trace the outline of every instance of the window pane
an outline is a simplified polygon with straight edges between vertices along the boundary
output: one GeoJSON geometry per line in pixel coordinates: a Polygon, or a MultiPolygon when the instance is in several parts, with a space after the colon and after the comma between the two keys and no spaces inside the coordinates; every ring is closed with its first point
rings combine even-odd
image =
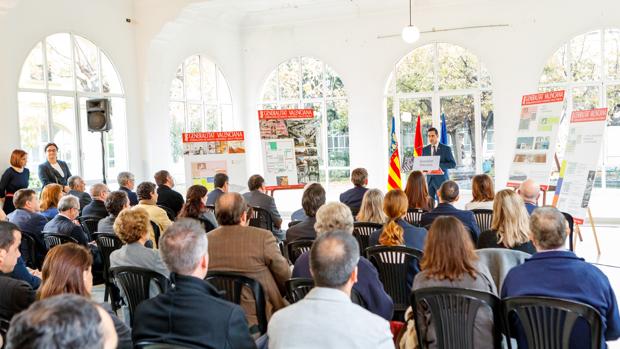
{"type": "Polygon", "coordinates": [[[470,52],[461,47],[450,44],[441,43],[437,45],[438,49],[439,69],[439,90],[465,89],[478,87],[478,73],[479,65],[477,57],[470,52]]]}
{"type": "MultiPolygon", "coordinates": [[[[101,133],[97,132],[89,132],[87,126],[86,100],[89,98],[80,98],[79,100],[80,114],[81,130],[82,151],[80,155],[83,163],[83,174],[84,178],[95,179],[98,181],[102,181],[101,133]]],[[[115,127],[114,122],[112,127],[115,127]]]]}
{"type": "Polygon", "coordinates": [[[79,173],[78,168],[78,155],[76,139],[76,120],[74,100],[73,97],[57,96],[51,96],[52,122],[52,141],[58,145],[59,149],[58,159],[66,161],[69,166],[72,173],[79,173]]]}
{"type": "Polygon", "coordinates": [[[620,188],[620,85],[612,85],[607,87],[607,103],[609,110],[608,114],[609,116],[605,148],[605,156],[604,163],[606,171],[606,183],[607,187],[620,188]]]}
{"type": "Polygon", "coordinates": [[[482,172],[493,177],[494,175],[494,118],[493,107],[492,92],[488,91],[489,92],[482,92],[481,97],[481,133],[483,157],[482,162],[482,172]]]}
{"type": "Polygon", "coordinates": [[[177,68],[175,75],[172,81],[170,92],[170,100],[182,100],[184,96],[183,89],[183,83],[184,79],[183,72],[183,64],[180,64],[177,68]]]}
{"type": "Polygon", "coordinates": [[[199,101],[201,100],[200,69],[199,62],[199,56],[192,56],[185,61],[184,70],[185,68],[185,82],[186,84],[185,89],[186,97],[188,100],[199,101]]]}
{"type": "Polygon", "coordinates": [[[620,80],[620,29],[610,29],[605,31],[605,59],[607,79],[614,80],[620,80]]]}
{"type": "Polygon", "coordinates": [[[567,50],[567,46],[563,45],[560,49],[556,51],[553,55],[548,61],[543,69],[543,72],[540,80],[540,84],[555,83],[566,82],[568,79],[567,67],[568,67],[567,61],[568,59],[567,50]]]}
{"type": "Polygon", "coordinates": [[[218,131],[222,128],[220,126],[221,124],[221,120],[220,111],[217,106],[207,106],[205,116],[205,131],[218,131]]]}
{"type": "Polygon", "coordinates": [[[234,130],[233,123],[233,114],[232,105],[221,105],[220,107],[222,115],[221,118],[222,125],[221,126],[221,130],[225,131],[229,131],[234,130]]]}
{"type": "Polygon", "coordinates": [[[277,88],[278,90],[277,81],[277,69],[271,73],[267,79],[263,89],[262,101],[275,101],[277,98],[277,88]]]}
{"type": "Polygon", "coordinates": [[[346,97],[346,93],[344,89],[344,84],[340,78],[332,69],[325,65],[325,91],[328,97],[346,97]]]}
{"type": "Polygon", "coordinates": [[[571,65],[570,65],[573,81],[590,81],[600,79],[601,42],[601,31],[594,31],[577,37],[570,41],[571,65]]]}
{"type": "Polygon", "coordinates": [[[181,162],[182,158],[182,134],[185,128],[185,120],[184,103],[180,102],[170,102],[169,106],[171,118],[170,136],[172,156],[173,162],[176,163],[181,162]]]}
{"type": "Polygon", "coordinates": [[[112,101],[112,121],[113,129],[107,133],[106,144],[108,151],[106,155],[108,162],[108,177],[112,180],[114,180],[119,172],[124,171],[128,168],[128,155],[127,151],[128,147],[127,143],[126,114],[126,103],[125,98],[118,98],[116,97],[111,99],[112,101]]]}
{"type": "MultiPolygon", "coordinates": [[[[397,121],[400,120],[400,139],[402,151],[401,162],[404,158],[414,156],[414,147],[417,119],[418,115],[420,115],[421,123],[421,132],[423,140],[423,144],[427,144],[427,132],[428,128],[432,127],[432,102],[431,98],[411,99],[404,99],[400,99],[400,118],[397,117],[397,121]],[[404,113],[410,113],[412,118],[408,121],[403,116],[404,113]]],[[[388,127],[388,133],[390,130],[391,125],[388,127]]],[[[389,118],[389,122],[391,123],[391,118],[389,118]]]]}
{"type": "Polygon", "coordinates": [[[216,69],[217,75],[217,97],[218,103],[223,104],[232,104],[232,99],[230,89],[225,78],[224,77],[220,69],[216,69]]]}
{"type": "Polygon", "coordinates": [[[76,80],[76,85],[79,91],[86,92],[100,92],[99,79],[98,54],[98,50],[96,46],[90,42],[78,36],[73,36],[74,40],[74,49],[76,80]]]}
{"type": "Polygon", "coordinates": [[[103,80],[103,92],[106,93],[122,94],[123,92],[121,81],[114,67],[111,62],[106,55],[102,52],[100,52],[103,80]]]}
{"type": "Polygon", "coordinates": [[[399,93],[421,92],[428,91],[433,91],[434,77],[434,70],[433,66],[434,58],[434,44],[430,44],[419,48],[415,50],[400,61],[396,67],[396,91],[399,93]]]}
{"type": "Polygon", "coordinates": [[[20,88],[30,88],[43,89],[45,88],[44,75],[42,43],[40,41],[30,53],[25,62],[22,68],[19,85],[20,88]]]}
{"type": "Polygon", "coordinates": [[[187,132],[203,132],[203,110],[202,105],[198,104],[188,104],[187,107],[188,108],[187,113],[188,123],[187,132]]]}
{"type": "Polygon", "coordinates": [[[589,86],[585,87],[577,87],[572,89],[573,110],[587,110],[589,109],[598,108],[600,104],[600,88],[597,86],[589,86]]]}
{"type": "Polygon", "coordinates": [[[48,81],[49,89],[66,90],[74,90],[71,44],[70,34],[62,33],[50,36],[46,38],[46,49],[48,73],[48,81]]]}
{"type": "Polygon", "coordinates": [[[487,69],[483,66],[481,66],[481,70],[480,87],[483,88],[491,88],[491,78],[489,73],[487,69]]]}
{"type": "Polygon", "coordinates": [[[298,58],[294,58],[279,65],[278,69],[279,83],[280,95],[280,99],[300,99],[300,83],[301,79],[300,62],[298,58]]]}
{"type": "Polygon", "coordinates": [[[320,61],[312,58],[304,57],[302,59],[302,70],[303,78],[302,82],[303,98],[319,98],[323,96],[322,86],[323,72],[323,63],[320,61]]]}
{"type": "Polygon", "coordinates": [[[340,184],[345,185],[350,184],[350,170],[346,169],[341,169],[343,170],[330,170],[329,173],[330,179],[330,183],[336,184],[340,184]]]}
{"type": "Polygon", "coordinates": [[[216,83],[217,77],[216,68],[215,64],[211,62],[206,59],[200,58],[201,66],[202,83],[203,93],[203,102],[215,104],[218,102],[217,91],[217,87],[216,83]]]}
{"type": "Polygon", "coordinates": [[[22,149],[29,153],[29,167],[31,171],[31,181],[33,187],[40,187],[40,183],[36,174],[38,166],[37,165],[45,161],[44,146],[49,142],[47,104],[47,99],[45,94],[41,93],[18,92],[19,117],[21,144],[22,149]],[[36,178],[36,182],[32,182],[36,178]]]}
{"type": "Polygon", "coordinates": [[[475,162],[476,158],[474,141],[475,137],[474,104],[473,96],[469,95],[457,96],[444,97],[440,98],[441,113],[445,114],[449,141],[457,166],[455,169],[449,171],[450,178],[458,183],[461,188],[466,189],[471,189],[471,179],[475,173],[475,162]]]}
{"type": "Polygon", "coordinates": [[[329,166],[349,166],[349,155],[348,146],[349,142],[348,115],[348,110],[346,101],[339,100],[337,101],[328,101],[327,106],[328,140],[329,166]]]}

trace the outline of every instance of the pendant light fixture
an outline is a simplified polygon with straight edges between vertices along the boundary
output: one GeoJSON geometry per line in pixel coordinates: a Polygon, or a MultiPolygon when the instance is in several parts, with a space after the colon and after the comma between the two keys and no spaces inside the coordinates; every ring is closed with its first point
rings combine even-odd
{"type": "Polygon", "coordinates": [[[412,24],[412,0],[409,0],[409,25],[403,28],[402,33],[402,39],[407,43],[412,44],[416,42],[419,38],[420,36],[420,31],[418,27],[413,25],[412,24]]]}

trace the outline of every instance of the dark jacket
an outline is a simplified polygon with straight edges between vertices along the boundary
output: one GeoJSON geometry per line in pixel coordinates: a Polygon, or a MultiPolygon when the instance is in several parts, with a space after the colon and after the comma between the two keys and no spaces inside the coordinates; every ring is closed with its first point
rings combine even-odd
{"type": "Polygon", "coordinates": [[[52,233],[56,233],[66,235],[71,237],[77,240],[79,244],[86,246],[89,241],[88,235],[84,231],[81,226],[75,224],[68,218],[64,216],[59,214],[45,225],[44,230],[52,233]]]}
{"type": "Polygon", "coordinates": [[[29,284],[23,281],[12,278],[5,274],[0,273],[0,317],[9,320],[16,314],[28,308],[35,300],[35,293],[29,284]]]}
{"type": "Polygon", "coordinates": [[[99,233],[114,233],[114,231],[113,227],[116,217],[117,216],[110,215],[109,216],[102,219],[98,222],[97,231],[99,233]]]}
{"type": "Polygon", "coordinates": [[[296,224],[290,228],[286,232],[286,241],[290,242],[301,239],[316,239],[316,232],[313,225],[317,222],[315,217],[308,217],[301,222],[296,224]]]}
{"type": "Polygon", "coordinates": [[[339,201],[352,208],[359,209],[361,205],[364,195],[368,189],[365,187],[360,187],[356,186],[340,194],[339,201]]]}
{"type": "Polygon", "coordinates": [[[82,208],[81,215],[83,217],[92,217],[102,219],[109,215],[105,206],[104,201],[94,199],[91,203],[86,206],[82,208]]]}
{"type": "Polygon", "coordinates": [[[121,187],[123,186],[119,187],[119,191],[124,191],[127,195],[129,199],[130,205],[130,206],[134,206],[138,204],[139,200],[136,193],[125,187],[121,187]]]}
{"type": "Polygon", "coordinates": [[[171,209],[174,213],[175,217],[176,217],[182,208],[184,204],[184,200],[182,195],[165,185],[162,185],[157,188],[157,192],[158,196],[157,205],[164,206],[171,209]]]}
{"type": "MultiPolygon", "coordinates": [[[[436,182],[440,184],[437,188],[445,181],[449,179],[449,169],[452,169],[456,167],[456,163],[450,146],[444,144],[438,143],[436,152],[435,156],[440,156],[440,160],[439,167],[443,170],[444,174],[442,175],[427,175],[427,183],[434,183],[436,182]]],[[[422,156],[431,156],[431,149],[432,145],[430,144],[422,148],[422,156]]]]}
{"type": "Polygon", "coordinates": [[[206,205],[210,206],[214,206],[217,200],[220,196],[224,194],[223,190],[220,189],[222,188],[216,188],[214,189],[208,193],[207,198],[206,205]]]}
{"type": "Polygon", "coordinates": [[[43,239],[42,232],[44,230],[44,226],[48,223],[47,219],[42,215],[38,213],[32,212],[22,209],[17,209],[7,216],[8,220],[18,226],[19,229],[23,232],[27,232],[35,240],[37,256],[41,258],[40,261],[44,257],[47,250],[43,239]]]}
{"type": "Polygon", "coordinates": [[[13,278],[19,280],[27,282],[33,290],[37,290],[41,283],[41,279],[38,277],[33,275],[29,272],[25,263],[22,257],[19,257],[15,266],[13,270],[9,275],[13,278]]]}
{"type": "Polygon", "coordinates": [[[66,187],[68,178],[72,176],[69,168],[65,161],[57,160],[57,162],[60,166],[64,173],[64,176],[60,174],[57,170],[53,168],[51,164],[47,161],[39,165],[38,170],[39,179],[42,183],[42,187],[46,186],[47,184],[54,183],[60,184],[66,187]]]}
{"type": "MultiPolygon", "coordinates": [[[[499,244],[498,241],[499,237],[496,231],[492,230],[488,230],[481,233],[478,240],[477,245],[477,249],[490,248],[506,248],[503,244],[499,244]]],[[[530,254],[536,253],[536,249],[531,241],[527,241],[527,242],[516,246],[510,249],[517,250],[530,254]]]]}
{"type": "Polygon", "coordinates": [[[135,312],[136,321],[133,328],[133,342],[144,341],[152,341],[178,345],[190,348],[239,348],[239,349],[256,347],[250,336],[244,313],[240,306],[223,300],[216,289],[207,282],[198,278],[171,273],[173,288],[166,292],[139,304],[135,312]]]}
{"type": "Polygon", "coordinates": [[[460,220],[469,231],[471,235],[473,242],[476,243],[480,234],[480,230],[476,222],[474,215],[471,211],[457,209],[452,204],[446,203],[440,203],[436,208],[429,212],[423,214],[421,220],[420,224],[425,227],[433,223],[434,219],[440,216],[453,216],[460,220]]]}
{"type": "Polygon", "coordinates": [[[81,210],[93,201],[91,197],[87,192],[83,192],[71,189],[68,193],[70,195],[76,196],[79,200],[81,210]]]}

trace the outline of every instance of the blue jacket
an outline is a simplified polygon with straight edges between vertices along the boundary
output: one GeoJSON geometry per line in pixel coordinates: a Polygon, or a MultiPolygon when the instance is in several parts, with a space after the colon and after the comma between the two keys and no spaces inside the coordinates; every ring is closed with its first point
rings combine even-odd
{"type": "Polygon", "coordinates": [[[82,227],[75,224],[68,218],[59,214],[50,221],[45,225],[44,230],[53,233],[61,234],[69,236],[77,240],[79,244],[86,246],[89,242],[89,238],[82,228],[82,227]]]}
{"type": "Polygon", "coordinates": [[[529,214],[531,215],[533,211],[537,208],[538,208],[538,206],[534,204],[530,203],[525,203],[525,206],[528,213],[529,214]]]}
{"type": "MultiPolygon", "coordinates": [[[[602,332],[606,340],[613,340],[620,337],[620,317],[616,297],[607,277],[599,269],[579,258],[571,251],[549,251],[534,254],[531,258],[525,260],[524,264],[517,266],[510,270],[504,281],[501,293],[502,298],[516,296],[545,296],[577,301],[591,305],[602,315],[602,332]]],[[[589,347],[589,335],[572,335],[570,348],[584,348],[589,347]]],[[[577,322],[576,333],[590,333],[585,322],[577,322]]],[[[527,348],[526,343],[519,342],[519,348],[527,348]]],[[[517,337],[521,342],[524,338],[517,337]]],[[[606,344],[601,347],[606,349],[606,344]]]]}
{"type": "Polygon", "coordinates": [[[38,213],[32,212],[22,209],[17,209],[8,215],[7,214],[7,219],[12,223],[18,226],[18,228],[22,231],[28,232],[35,239],[37,256],[42,259],[44,257],[47,250],[43,239],[42,232],[48,221],[44,216],[38,213]]]}
{"type": "MultiPolygon", "coordinates": [[[[395,221],[404,229],[403,235],[405,246],[423,251],[427,235],[427,230],[424,228],[414,226],[402,219],[395,221]]],[[[370,235],[369,240],[369,246],[379,245],[379,238],[383,229],[383,228],[375,231],[370,235]]]]}
{"type": "Polygon", "coordinates": [[[214,206],[217,200],[220,196],[224,194],[224,191],[220,188],[215,188],[207,194],[207,198],[206,205],[213,206],[214,206]]]}
{"type": "Polygon", "coordinates": [[[432,224],[435,219],[440,216],[453,216],[460,220],[469,231],[475,245],[480,234],[480,230],[476,222],[473,212],[465,210],[456,209],[452,204],[446,203],[440,203],[436,208],[429,212],[423,214],[421,220],[421,225],[425,227],[428,225],[432,224]]]}
{"type": "MultiPolygon", "coordinates": [[[[436,156],[440,156],[440,167],[444,173],[443,175],[427,175],[427,182],[437,182],[442,183],[449,179],[448,170],[456,167],[456,162],[453,156],[452,151],[450,147],[446,145],[438,143],[437,148],[436,156]]],[[[430,144],[424,147],[423,146],[422,156],[431,156],[431,146],[430,144]]]]}
{"type": "Polygon", "coordinates": [[[72,176],[69,168],[66,162],[57,159],[57,162],[63,171],[63,176],[57,170],[53,168],[51,164],[47,161],[39,165],[38,170],[38,175],[43,187],[51,183],[56,183],[61,185],[66,186],[68,178],[72,176]]]}
{"type": "Polygon", "coordinates": [[[360,187],[356,186],[342,193],[339,198],[340,202],[341,202],[350,207],[356,208],[360,208],[362,201],[364,195],[368,189],[365,187],[360,187]]]}
{"type": "Polygon", "coordinates": [[[119,191],[123,191],[127,194],[130,204],[130,206],[134,206],[138,204],[139,201],[136,193],[125,187],[121,186],[119,187],[119,191]]]}

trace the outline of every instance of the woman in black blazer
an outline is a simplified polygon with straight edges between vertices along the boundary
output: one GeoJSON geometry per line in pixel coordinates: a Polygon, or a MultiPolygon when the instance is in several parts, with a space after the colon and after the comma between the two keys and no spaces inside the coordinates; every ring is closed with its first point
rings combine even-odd
{"type": "Polygon", "coordinates": [[[54,143],[48,143],[45,147],[45,152],[47,157],[47,161],[39,165],[38,172],[39,177],[42,183],[42,188],[48,184],[53,183],[61,184],[65,193],[70,190],[67,185],[67,181],[72,175],[68,166],[65,162],[57,159],[58,151],[58,146],[54,143]]]}

